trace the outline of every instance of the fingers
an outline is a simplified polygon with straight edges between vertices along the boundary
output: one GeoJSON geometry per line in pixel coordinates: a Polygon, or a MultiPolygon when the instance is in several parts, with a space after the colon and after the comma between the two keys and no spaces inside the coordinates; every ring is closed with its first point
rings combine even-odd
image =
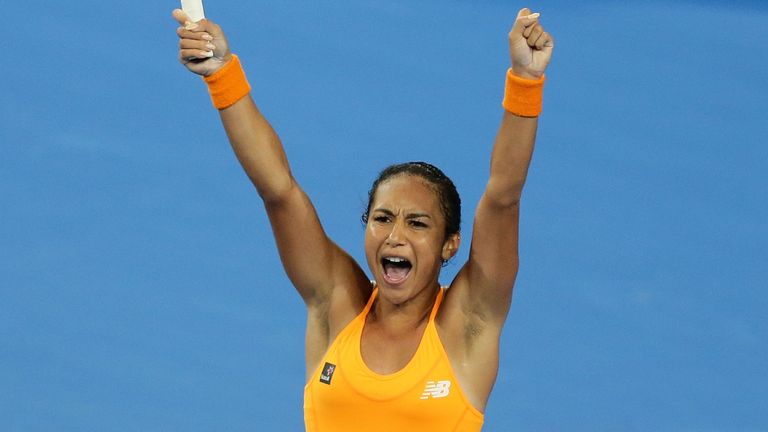
{"type": "Polygon", "coordinates": [[[214,39],[213,36],[206,32],[197,31],[189,30],[184,27],[179,27],[177,30],[177,35],[182,39],[203,40],[207,41],[211,41],[214,39]]]}
{"type": "Polygon", "coordinates": [[[192,61],[198,60],[202,60],[210,58],[214,55],[212,51],[205,51],[194,49],[187,50],[179,50],[179,60],[182,64],[186,64],[192,61]]]}
{"type": "Polygon", "coordinates": [[[179,45],[180,50],[179,53],[179,57],[183,62],[195,59],[201,59],[213,57],[215,46],[210,42],[203,40],[181,39],[179,45]]]}
{"type": "Polygon", "coordinates": [[[182,63],[186,63],[193,60],[210,58],[214,56],[215,45],[211,42],[215,39],[207,30],[218,30],[216,25],[205,20],[194,23],[190,22],[186,13],[180,9],[177,9],[172,12],[173,18],[183,26],[178,28],[176,32],[180,39],[179,44],[179,58],[182,63]]]}
{"type": "Polygon", "coordinates": [[[179,27],[176,32],[180,39],[179,44],[179,58],[181,62],[185,64],[190,61],[198,59],[204,59],[213,57],[215,48],[212,36],[206,32],[189,30],[184,27],[179,27]]]}
{"type": "Polygon", "coordinates": [[[536,25],[531,31],[529,36],[526,39],[526,43],[532,48],[539,50],[543,49],[545,47],[553,47],[554,43],[552,38],[550,34],[545,31],[540,25],[536,25]]]}
{"type": "MultiPolygon", "coordinates": [[[[528,8],[522,8],[518,13],[518,14],[515,20],[524,19],[532,14],[532,11],[528,8]]],[[[539,15],[537,14],[536,14],[537,16],[539,15]]]]}
{"type": "Polygon", "coordinates": [[[188,14],[179,8],[172,11],[173,18],[180,26],[176,31],[179,38],[178,60],[191,71],[199,75],[207,75],[217,70],[224,64],[231,59],[232,55],[229,49],[227,40],[220,26],[211,21],[204,19],[195,22],[191,22],[188,14]]]}
{"type": "Polygon", "coordinates": [[[544,32],[543,28],[539,24],[534,24],[526,29],[526,30],[530,29],[529,34],[526,38],[526,41],[529,46],[535,47],[538,40],[544,32]]]}
{"type": "Polygon", "coordinates": [[[545,48],[550,49],[554,47],[554,41],[550,34],[546,32],[543,32],[539,39],[538,39],[536,43],[535,48],[541,50],[545,48]]]}
{"type": "Polygon", "coordinates": [[[187,30],[195,32],[207,32],[215,37],[221,34],[221,28],[214,23],[206,19],[201,20],[196,22],[192,22],[187,14],[182,9],[175,9],[172,13],[173,18],[183,27],[187,30]]]}
{"type": "Polygon", "coordinates": [[[510,37],[517,37],[522,36],[525,30],[530,26],[536,22],[540,14],[538,13],[532,13],[530,9],[524,8],[519,11],[510,33],[510,37]]]}
{"type": "Polygon", "coordinates": [[[553,39],[549,33],[545,31],[543,27],[537,22],[533,25],[527,28],[524,33],[526,39],[526,43],[532,48],[539,50],[543,49],[545,47],[553,47],[554,43],[553,39]],[[525,35],[526,31],[529,35],[525,35]]]}
{"type": "Polygon", "coordinates": [[[173,18],[180,24],[182,25],[182,26],[191,21],[187,15],[183,10],[179,9],[174,9],[172,13],[173,18]]]}
{"type": "Polygon", "coordinates": [[[552,38],[544,29],[539,22],[540,13],[533,13],[527,8],[522,8],[519,12],[509,36],[511,41],[521,38],[524,39],[527,45],[532,48],[540,50],[546,47],[553,47],[554,45],[552,38]]]}

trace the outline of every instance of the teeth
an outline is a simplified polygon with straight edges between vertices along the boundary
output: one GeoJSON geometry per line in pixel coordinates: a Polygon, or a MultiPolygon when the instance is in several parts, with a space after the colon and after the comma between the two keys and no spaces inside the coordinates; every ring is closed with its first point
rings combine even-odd
{"type": "Polygon", "coordinates": [[[395,263],[405,262],[406,261],[404,258],[396,257],[386,257],[385,260],[395,263]]]}

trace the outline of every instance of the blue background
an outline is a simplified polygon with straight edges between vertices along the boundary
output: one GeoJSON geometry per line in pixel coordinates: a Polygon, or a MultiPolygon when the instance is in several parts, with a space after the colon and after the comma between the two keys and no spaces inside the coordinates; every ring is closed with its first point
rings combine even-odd
{"type": "MultiPolygon", "coordinates": [[[[0,111],[0,427],[3,431],[302,430],[304,309],[281,269],[261,202],[237,164],[201,81],[178,65],[173,1],[97,2],[0,1],[5,30],[0,111]]],[[[486,430],[768,431],[768,192],[768,71],[768,5],[763,2],[540,2],[530,4],[556,39],[536,150],[522,206],[521,270],[503,339],[501,372],[486,412],[486,430]]],[[[500,1],[396,0],[244,2],[208,0],[206,15],[221,24],[246,67],[256,100],[283,139],[296,176],[313,199],[329,235],[364,263],[361,214],[369,184],[383,166],[404,160],[428,160],[444,169],[463,193],[465,239],[487,175],[490,148],[500,119],[504,72],[508,66],[506,34],[521,4],[500,1]]],[[[450,281],[460,265],[446,268],[442,281],[450,281]]]]}

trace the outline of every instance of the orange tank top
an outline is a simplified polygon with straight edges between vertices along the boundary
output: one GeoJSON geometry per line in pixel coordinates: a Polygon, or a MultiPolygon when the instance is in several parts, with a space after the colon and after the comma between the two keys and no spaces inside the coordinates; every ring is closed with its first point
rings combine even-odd
{"type": "Polygon", "coordinates": [[[376,432],[441,431],[480,432],[484,415],[471,405],[459,386],[437,332],[435,324],[435,317],[444,295],[443,288],[438,294],[422,339],[414,355],[407,365],[399,371],[388,375],[380,375],[370,370],[364,362],[361,354],[360,343],[363,327],[378,291],[375,289],[363,311],[341,331],[334,341],[305,387],[304,396],[304,418],[307,432],[336,432],[357,431],[376,432]]]}

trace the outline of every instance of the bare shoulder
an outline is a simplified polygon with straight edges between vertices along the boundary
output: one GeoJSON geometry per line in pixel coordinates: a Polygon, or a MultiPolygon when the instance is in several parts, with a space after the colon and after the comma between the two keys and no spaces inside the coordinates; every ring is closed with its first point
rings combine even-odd
{"type": "MultiPolygon", "coordinates": [[[[363,310],[369,299],[373,290],[373,285],[370,280],[364,272],[358,265],[348,267],[353,269],[334,289],[331,296],[328,308],[329,315],[328,317],[331,340],[351,321],[363,310]]],[[[346,256],[350,261],[354,262],[353,258],[346,256]]]]}
{"type": "Polygon", "coordinates": [[[323,283],[324,289],[313,290],[316,294],[306,302],[308,313],[311,318],[322,321],[330,331],[340,323],[346,324],[363,309],[372,291],[372,284],[359,264],[345,251],[331,241],[332,252],[328,258],[326,264],[330,269],[323,283]]]}
{"type": "Polygon", "coordinates": [[[348,265],[339,266],[340,273],[334,275],[333,287],[327,296],[307,304],[306,354],[307,376],[312,373],[333,341],[348,323],[352,321],[364,308],[372,292],[372,284],[365,274],[353,259],[340,249],[341,259],[349,260],[348,265]]]}

